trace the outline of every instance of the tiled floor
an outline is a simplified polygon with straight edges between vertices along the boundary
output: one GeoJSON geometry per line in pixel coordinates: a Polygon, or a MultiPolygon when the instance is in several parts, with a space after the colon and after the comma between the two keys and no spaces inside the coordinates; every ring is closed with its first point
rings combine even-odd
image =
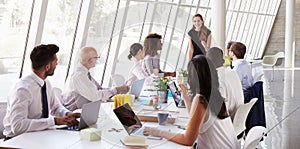
{"type": "Polygon", "coordinates": [[[272,81],[272,69],[268,68],[264,68],[260,65],[255,66],[255,71],[263,71],[264,73],[262,80],[264,83],[265,107],[267,127],[267,136],[264,137],[264,142],[263,140],[257,148],[278,149],[300,149],[300,85],[300,69],[295,68],[295,70],[289,70],[282,68],[275,69],[274,74],[274,78],[272,81]]]}

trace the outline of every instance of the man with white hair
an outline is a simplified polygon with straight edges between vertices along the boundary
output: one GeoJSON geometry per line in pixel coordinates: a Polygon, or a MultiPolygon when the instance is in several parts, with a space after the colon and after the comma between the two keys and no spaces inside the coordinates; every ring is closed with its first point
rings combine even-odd
{"type": "Polygon", "coordinates": [[[234,71],[224,66],[224,62],[225,62],[222,50],[216,47],[211,47],[208,51],[206,55],[213,63],[217,71],[219,80],[219,89],[221,93],[221,95],[225,98],[225,102],[227,110],[232,120],[234,120],[233,119],[238,108],[238,107],[244,103],[244,98],[241,81],[240,83],[238,74],[234,71]]]}
{"type": "Polygon", "coordinates": [[[62,95],[62,102],[64,106],[68,109],[72,111],[76,109],[81,108],[83,104],[88,103],[94,101],[100,100],[104,101],[109,99],[112,95],[126,93],[129,91],[129,86],[124,85],[122,86],[107,89],[103,89],[99,83],[91,76],[89,70],[95,66],[99,57],[95,48],[91,47],[85,47],[81,49],[79,56],[79,64],[75,69],[72,75],[67,79],[62,95]]]}

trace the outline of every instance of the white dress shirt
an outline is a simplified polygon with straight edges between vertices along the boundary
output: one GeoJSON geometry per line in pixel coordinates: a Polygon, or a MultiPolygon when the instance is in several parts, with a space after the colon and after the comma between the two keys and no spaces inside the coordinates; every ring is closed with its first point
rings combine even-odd
{"type": "Polygon", "coordinates": [[[117,91],[115,88],[107,89],[102,89],[95,79],[92,78],[91,81],[88,77],[88,69],[81,64],[79,64],[72,75],[68,78],[65,84],[64,89],[62,93],[62,102],[64,106],[68,109],[72,111],[76,109],[81,108],[83,104],[93,101],[102,100],[106,100],[117,93],[117,91]]]}
{"type": "Polygon", "coordinates": [[[69,111],[60,104],[59,100],[55,98],[54,93],[52,87],[50,83],[47,79],[45,80],[46,84],[46,88],[48,104],[48,108],[51,114],[48,118],[42,118],[42,107],[41,92],[41,88],[44,84],[44,80],[38,77],[35,73],[31,73],[31,74],[19,80],[13,88],[9,94],[8,100],[7,111],[6,115],[3,122],[5,128],[3,134],[8,137],[12,137],[26,132],[42,130],[46,129],[55,125],[54,117],[51,115],[58,116],[64,116],[69,111]]]}
{"type": "Polygon", "coordinates": [[[245,90],[253,85],[254,80],[252,75],[252,71],[249,65],[246,60],[242,59],[238,59],[234,61],[232,61],[233,71],[234,69],[237,73],[240,79],[242,84],[243,90],[245,90]]]}
{"type": "Polygon", "coordinates": [[[148,75],[144,70],[143,68],[142,70],[142,66],[141,61],[139,61],[135,58],[133,56],[133,60],[134,64],[129,73],[128,80],[127,78],[126,84],[130,86],[131,86],[132,82],[136,81],[137,80],[143,79],[148,77],[148,75]]]}
{"type": "Polygon", "coordinates": [[[244,104],[244,98],[242,86],[240,81],[239,77],[235,71],[230,69],[223,66],[222,67],[218,67],[217,69],[219,81],[219,88],[221,95],[225,98],[225,102],[227,110],[232,120],[233,120],[236,111],[240,105],[244,104]]]}

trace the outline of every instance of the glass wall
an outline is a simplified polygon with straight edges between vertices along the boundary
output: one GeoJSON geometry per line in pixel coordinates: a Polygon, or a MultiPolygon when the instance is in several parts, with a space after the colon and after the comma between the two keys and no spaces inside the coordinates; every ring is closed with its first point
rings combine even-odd
{"type": "MultiPolygon", "coordinates": [[[[77,63],[77,56],[79,49],[85,46],[91,46],[96,48],[101,58],[96,66],[92,71],[92,75],[105,87],[110,87],[110,74],[121,74],[126,78],[132,62],[127,59],[129,52],[129,46],[136,42],[143,43],[145,37],[150,33],[157,33],[163,36],[163,45],[161,55],[161,66],[164,71],[175,71],[181,68],[185,68],[187,64],[186,54],[188,45],[188,38],[187,33],[192,27],[191,17],[196,13],[200,13],[203,17],[205,21],[205,25],[210,29],[211,19],[211,0],[113,0],[50,0],[36,1],[32,5],[33,1],[9,0],[0,0],[0,47],[0,79],[1,83],[0,88],[0,97],[5,98],[10,88],[18,79],[21,75],[31,71],[30,66],[29,54],[35,45],[52,43],[56,44],[61,48],[58,54],[59,62],[54,76],[48,77],[54,87],[63,88],[66,77],[71,74],[74,67],[77,63]]],[[[251,1],[243,0],[226,0],[226,42],[231,41],[240,41],[246,44],[247,48],[247,59],[257,58],[261,58],[280,4],[281,0],[267,0],[263,1],[255,0],[251,1]]]]}
{"type": "Polygon", "coordinates": [[[12,0],[8,1],[0,1],[0,48],[1,46],[0,53],[0,98],[6,98],[7,94],[14,83],[18,80],[22,62],[23,58],[22,59],[26,43],[27,34],[32,3],[32,0],[26,0],[28,1],[20,0],[12,0]]]}

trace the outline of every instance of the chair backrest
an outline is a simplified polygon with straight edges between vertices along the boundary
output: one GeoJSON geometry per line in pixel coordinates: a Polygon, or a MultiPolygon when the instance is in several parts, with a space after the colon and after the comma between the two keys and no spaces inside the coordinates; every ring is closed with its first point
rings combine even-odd
{"type": "Polygon", "coordinates": [[[114,86],[120,86],[125,84],[125,79],[122,75],[118,74],[113,74],[112,76],[111,74],[112,84],[114,86]]]}
{"type": "Polygon", "coordinates": [[[279,52],[274,55],[278,58],[284,58],[285,56],[284,52],[279,52]]]}
{"type": "Polygon", "coordinates": [[[285,57],[284,52],[279,52],[276,54],[275,55],[277,59],[276,60],[275,66],[280,66],[282,64],[284,57],[285,57]]]}
{"type": "Polygon", "coordinates": [[[245,104],[240,105],[240,106],[237,110],[233,120],[233,125],[235,130],[236,136],[237,136],[243,132],[246,128],[245,123],[246,125],[246,122],[247,116],[252,107],[258,99],[259,98],[254,98],[252,99],[251,100],[251,101],[245,104]]]}
{"type": "Polygon", "coordinates": [[[271,56],[264,56],[262,61],[262,65],[267,66],[274,66],[276,63],[277,58],[273,55],[271,56]]]}
{"type": "Polygon", "coordinates": [[[260,81],[263,75],[264,75],[263,71],[258,71],[258,73],[257,71],[253,77],[254,78],[254,82],[260,81]]]}
{"type": "Polygon", "coordinates": [[[4,128],[3,124],[3,120],[6,114],[7,104],[7,102],[3,102],[5,101],[1,102],[0,103],[0,139],[4,138],[3,133],[4,128]]]}
{"type": "Polygon", "coordinates": [[[251,128],[248,133],[246,137],[245,142],[243,148],[244,149],[255,149],[257,145],[258,145],[260,141],[263,137],[264,134],[266,130],[266,128],[262,126],[255,126],[251,128]]]}
{"type": "Polygon", "coordinates": [[[282,64],[282,61],[284,58],[285,57],[284,52],[279,52],[273,55],[267,55],[263,57],[262,64],[266,66],[278,66],[282,64]]]}

